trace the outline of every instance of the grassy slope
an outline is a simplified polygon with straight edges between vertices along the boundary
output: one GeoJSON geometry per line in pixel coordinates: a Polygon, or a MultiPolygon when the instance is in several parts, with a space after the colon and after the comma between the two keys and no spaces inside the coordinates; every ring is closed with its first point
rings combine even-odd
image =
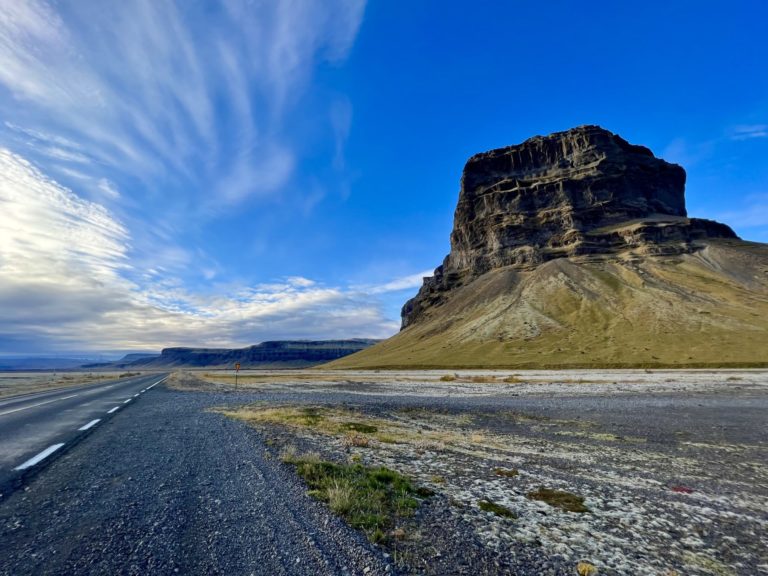
{"type": "Polygon", "coordinates": [[[618,258],[577,262],[565,259],[553,260],[530,271],[503,269],[493,271],[454,291],[444,304],[431,310],[423,320],[374,347],[325,365],[329,368],[560,367],[614,367],[768,365],[768,245],[725,240],[709,241],[706,248],[694,254],[674,257],[618,258]]]}

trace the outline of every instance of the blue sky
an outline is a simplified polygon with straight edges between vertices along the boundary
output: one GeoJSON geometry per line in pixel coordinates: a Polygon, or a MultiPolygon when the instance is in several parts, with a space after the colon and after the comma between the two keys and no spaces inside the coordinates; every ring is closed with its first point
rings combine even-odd
{"type": "Polygon", "coordinates": [[[474,153],[582,124],[599,124],[687,168],[689,214],[727,222],[745,239],[768,242],[768,44],[763,33],[768,11],[763,1],[697,2],[502,2],[294,0],[204,2],[0,0],[0,354],[62,353],[149,350],[171,345],[238,346],[282,338],[385,337],[399,329],[399,308],[446,253],[463,163],[474,153]]]}

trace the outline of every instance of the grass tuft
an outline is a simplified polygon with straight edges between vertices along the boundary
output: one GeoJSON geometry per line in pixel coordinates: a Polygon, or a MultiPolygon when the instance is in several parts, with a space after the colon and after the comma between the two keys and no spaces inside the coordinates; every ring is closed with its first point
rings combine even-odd
{"type": "Polygon", "coordinates": [[[494,514],[501,517],[513,518],[517,518],[516,514],[508,508],[502,505],[496,503],[490,500],[480,500],[478,503],[479,507],[483,510],[494,514]]]}
{"type": "Polygon", "coordinates": [[[350,433],[345,436],[343,441],[346,446],[361,447],[369,447],[370,443],[370,439],[366,436],[360,434],[354,433],[350,433]]]}
{"type": "Polygon", "coordinates": [[[302,456],[296,456],[286,461],[294,465],[297,472],[307,484],[311,495],[327,503],[332,511],[342,517],[353,527],[363,530],[372,542],[384,541],[398,518],[412,516],[419,503],[417,496],[424,497],[430,495],[429,491],[414,486],[408,478],[393,470],[382,467],[365,467],[359,464],[341,464],[313,459],[307,460],[302,456]]]}
{"type": "Polygon", "coordinates": [[[588,562],[584,561],[579,561],[576,567],[576,571],[579,576],[594,576],[598,574],[598,569],[592,564],[588,562]]]}
{"type": "Polygon", "coordinates": [[[349,431],[362,433],[369,434],[377,432],[378,428],[372,425],[359,422],[345,422],[340,425],[341,429],[349,431]]]}
{"type": "Polygon", "coordinates": [[[579,496],[569,492],[555,490],[543,487],[540,487],[537,491],[528,493],[527,498],[534,500],[542,501],[552,506],[565,511],[580,513],[590,512],[584,504],[584,497],[579,496]]]}
{"type": "Polygon", "coordinates": [[[494,473],[498,476],[508,477],[510,478],[515,477],[519,475],[519,471],[516,469],[509,469],[495,468],[494,473]]]}

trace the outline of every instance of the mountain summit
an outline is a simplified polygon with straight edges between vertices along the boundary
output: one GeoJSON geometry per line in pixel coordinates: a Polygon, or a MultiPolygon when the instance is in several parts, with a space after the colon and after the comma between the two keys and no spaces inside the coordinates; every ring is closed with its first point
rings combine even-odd
{"type": "Polygon", "coordinates": [[[746,365],[768,362],[768,245],[741,241],[727,224],[687,217],[684,168],[655,157],[651,151],[597,126],[583,126],[472,156],[465,165],[451,239],[451,252],[415,296],[403,306],[401,333],[383,343],[339,361],[333,366],[554,366],[746,365]]]}

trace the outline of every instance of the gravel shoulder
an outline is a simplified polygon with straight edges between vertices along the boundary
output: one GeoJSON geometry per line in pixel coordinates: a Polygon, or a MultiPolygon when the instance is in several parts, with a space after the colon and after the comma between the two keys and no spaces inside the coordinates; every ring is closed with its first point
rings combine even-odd
{"type": "Polygon", "coordinates": [[[0,574],[17,576],[27,574],[228,574],[388,574],[387,563],[380,552],[305,494],[303,486],[282,464],[270,458],[257,434],[242,424],[208,411],[211,406],[250,398],[216,394],[194,395],[158,387],[154,393],[106,424],[0,504],[0,540],[3,544],[0,574]]]}
{"type": "Polygon", "coordinates": [[[374,426],[378,431],[363,442],[342,434],[319,433],[311,428],[252,422],[277,447],[293,445],[331,459],[359,461],[370,466],[388,466],[433,489],[437,495],[424,504],[414,520],[404,523],[393,551],[400,570],[405,573],[452,574],[574,574],[580,561],[595,567],[600,574],[715,575],[768,574],[768,543],[764,530],[768,517],[768,449],[764,415],[768,402],[765,371],[728,372],[704,371],[646,373],[638,372],[538,374],[507,386],[496,372],[492,382],[482,382],[483,375],[460,374],[455,382],[442,382],[429,373],[399,373],[388,386],[377,373],[340,382],[302,382],[261,385],[262,399],[251,410],[274,406],[314,406],[326,411],[326,418],[351,421],[374,426]],[[581,497],[589,513],[566,512],[529,496],[543,487],[581,497]],[[502,517],[479,508],[482,501],[502,505],[514,518],[502,517]]]}
{"type": "Polygon", "coordinates": [[[0,503],[1,574],[438,574],[574,574],[579,561],[595,566],[599,574],[704,575],[768,575],[768,542],[764,529],[768,518],[768,437],[764,421],[768,402],[767,371],[646,373],[605,371],[592,375],[581,373],[516,374],[516,382],[502,383],[500,373],[463,373],[452,383],[439,380],[446,373],[346,373],[316,381],[305,375],[255,379],[235,391],[227,380],[209,383],[199,377],[179,376],[109,422],[0,503]],[[436,492],[400,525],[387,546],[373,546],[307,494],[305,485],[279,456],[289,446],[300,452],[316,452],[326,459],[393,468],[436,492]],[[347,437],[300,427],[240,421],[219,412],[278,406],[316,407],[361,422],[373,422],[394,439],[372,435],[364,445],[347,437]],[[568,512],[527,496],[542,486],[582,496],[589,513],[568,512]],[[510,510],[515,517],[503,517],[479,507],[484,499],[510,510]]]}

